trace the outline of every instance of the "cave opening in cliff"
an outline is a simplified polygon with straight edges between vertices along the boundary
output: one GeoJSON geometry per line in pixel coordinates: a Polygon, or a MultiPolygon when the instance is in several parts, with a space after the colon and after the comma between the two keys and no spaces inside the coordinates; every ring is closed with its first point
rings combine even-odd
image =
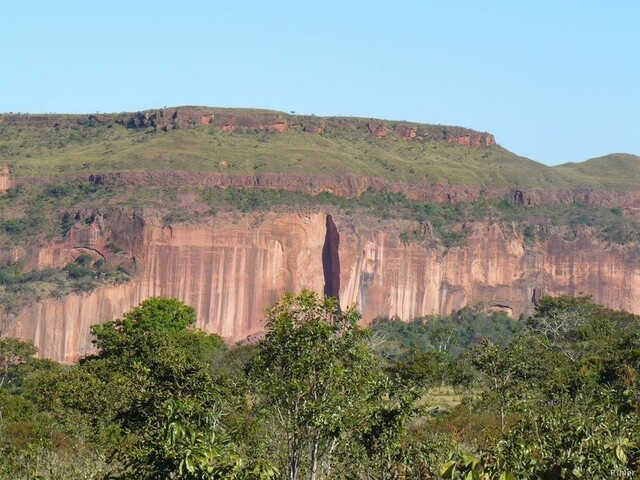
{"type": "Polygon", "coordinates": [[[326,220],[326,229],[325,240],[322,252],[322,257],[324,280],[324,295],[334,297],[339,301],[340,279],[339,241],[340,241],[339,233],[331,215],[327,215],[326,220]]]}

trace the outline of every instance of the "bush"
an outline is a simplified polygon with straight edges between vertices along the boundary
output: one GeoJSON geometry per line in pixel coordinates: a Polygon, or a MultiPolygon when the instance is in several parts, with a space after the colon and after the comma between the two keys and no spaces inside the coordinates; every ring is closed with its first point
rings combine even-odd
{"type": "Polygon", "coordinates": [[[84,266],[76,263],[72,263],[67,265],[64,269],[67,273],[70,278],[76,280],[86,277],[90,277],[94,276],[95,272],[92,268],[88,266],[84,266]]]}
{"type": "Polygon", "coordinates": [[[72,192],[72,187],[69,185],[55,185],[46,189],[45,194],[50,197],[57,198],[69,196],[72,192]]]}
{"type": "Polygon", "coordinates": [[[124,252],[124,249],[122,248],[118,245],[111,239],[109,239],[106,245],[106,249],[115,254],[124,252]]]}

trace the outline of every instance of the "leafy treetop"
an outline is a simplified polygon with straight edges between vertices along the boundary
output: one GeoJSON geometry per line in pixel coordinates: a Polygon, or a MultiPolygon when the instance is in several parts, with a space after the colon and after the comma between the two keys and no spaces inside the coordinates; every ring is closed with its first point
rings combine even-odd
{"type": "Polygon", "coordinates": [[[177,334],[184,331],[196,322],[196,314],[194,308],[174,299],[169,299],[157,297],[152,297],[142,302],[139,306],[128,312],[120,319],[91,327],[91,332],[95,337],[93,342],[101,351],[100,356],[105,357],[122,355],[139,343],[139,337],[156,334],[177,334]]]}

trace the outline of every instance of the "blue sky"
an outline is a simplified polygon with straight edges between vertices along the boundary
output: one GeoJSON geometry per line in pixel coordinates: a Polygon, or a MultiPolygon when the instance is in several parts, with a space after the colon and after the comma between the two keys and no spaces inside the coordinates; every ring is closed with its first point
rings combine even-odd
{"type": "Polygon", "coordinates": [[[640,1],[444,1],[312,1],[145,1],[0,1],[3,46],[0,50],[0,112],[117,112],[178,105],[257,107],[310,114],[360,116],[466,126],[495,134],[499,143],[516,153],[549,164],[577,161],[614,152],[640,153],[640,1]]]}

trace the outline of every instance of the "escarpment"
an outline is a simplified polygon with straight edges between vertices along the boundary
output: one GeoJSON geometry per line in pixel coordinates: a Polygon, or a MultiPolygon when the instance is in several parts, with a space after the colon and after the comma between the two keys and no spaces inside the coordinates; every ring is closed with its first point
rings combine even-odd
{"type": "Polygon", "coordinates": [[[338,297],[343,308],[357,302],[365,323],[382,314],[406,319],[427,314],[449,314],[451,310],[478,303],[510,312],[514,317],[532,311],[534,295],[547,294],[591,294],[599,304],[640,313],[640,248],[601,243],[586,230],[567,241],[558,233],[530,247],[520,233],[508,224],[480,222],[467,226],[470,235],[464,244],[450,249],[430,240],[428,231],[423,241],[403,241],[399,232],[414,225],[403,220],[355,219],[337,211],[310,210],[301,212],[256,214],[224,214],[205,224],[176,224],[168,226],[137,211],[106,216],[106,220],[71,230],[64,242],[45,247],[29,255],[40,267],[62,263],[78,247],[104,251],[106,241],[119,242],[136,263],[137,273],[129,283],[99,288],[87,294],[74,294],[59,300],[46,300],[28,308],[9,320],[7,334],[34,341],[42,356],[69,363],[91,351],[89,326],[116,318],[146,298],[157,295],[178,298],[198,310],[198,327],[217,333],[232,343],[263,331],[263,312],[285,292],[308,288],[338,297]]]}
{"type": "Polygon", "coordinates": [[[0,333],[34,341],[42,356],[71,363],[92,350],[89,326],[118,317],[150,296],[176,297],[197,309],[198,326],[234,342],[258,336],[263,330],[263,314],[284,292],[306,288],[336,298],[343,309],[357,302],[365,323],[382,314],[406,319],[429,314],[448,314],[454,309],[481,303],[488,309],[505,311],[515,317],[532,312],[535,299],[544,294],[587,294],[608,307],[640,313],[640,158],[630,155],[613,155],[578,164],[550,167],[519,156],[497,145],[492,134],[459,127],[387,120],[290,114],[266,110],[180,107],[119,114],[59,115],[0,114],[0,266],[7,274],[1,289],[0,333]],[[56,280],[8,305],[21,274],[53,267],[56,280]],[[90,283],[85,289],[64,276],[73,271],[90,283]]]}

